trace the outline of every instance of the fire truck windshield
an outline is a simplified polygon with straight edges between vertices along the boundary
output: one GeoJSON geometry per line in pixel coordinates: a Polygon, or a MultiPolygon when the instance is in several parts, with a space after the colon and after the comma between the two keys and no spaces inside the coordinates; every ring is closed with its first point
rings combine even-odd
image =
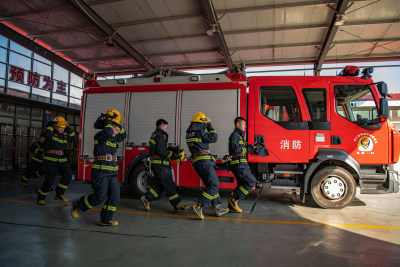
{"type": "Polygon", "coordinates": [[[371,92],[371,88],[369,86],[361,85],[337,85],[335,87],[336,107],[337,113],[341,116],[358,125],[362,126],[367,125],[371,125],[380,123],[380,118],[375,100],[371,92]]]}

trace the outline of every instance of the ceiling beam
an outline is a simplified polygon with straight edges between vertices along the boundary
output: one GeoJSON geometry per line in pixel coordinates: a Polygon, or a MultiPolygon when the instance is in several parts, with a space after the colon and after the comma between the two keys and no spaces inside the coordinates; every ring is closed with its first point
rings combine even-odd
{"type": "Polygon", "coordinates": [[[231,57],[224,36],[222,29],[219,23],[219,18],[218,18],[211,0],[196,0],[203,9],[205,13],[205,17],[209,20],[209,25],[205,25],[208,27],[207,30],[213,25],[216,27],[217,31],[215,35],[213,37],[217,40],[220,50],[221,54],[224,58],[225,62],[229,69],[233,67],[233,65],[231,57]]]}
{"type": "Polygon", "coordinates": [[[0,24],[0,32],[5,36],[15,42],[21,45],[43,57],[55,63],[65,69],[81,77],[87,72],[75,65],[63,58],[45,48],[38,44],[33,41],[1,23],[0,24]]]}
{"type": "Polygon", "coordinates": [[[315,76],[319,76],[322,66],[329,51],[330,50],[337,31],[339,27],[338,25],[335,25],[338,21],[342,19],[341,17],[345,12],[350,2],[350,0],[339,0],[337,4],[335,12],[334,12],[326,35],[322,45],[320,53],[316,62],[315,61],[314,70],[314,74],[315,76]]]}
{"type": "MultiPolygon", "coordinates": [[[[285,48],[303,47],[310,46],[318,46],[321,44],[318,42],[310,42],[306,43],[293,43],[273,45],[254,46],[238,47],[229,47],[231,52],[235,51],[256,50],[262,49],[285,48]]],[[[371,44],[389,42],[400,42],[399,38],[395,37],[395,38],[364,39],[347,40],[335,41],[332,43],[333,45],[348,44],[371,43],[371,44]]],[[[152,54],[144,55],[144,57],[149,58],[153,58],[169,56],[184,55],[197,54],[217,52],[215,49],[205,49],[203,50],[192,50],[172,52],[168,52],[152,54]]],[[[117,56],[99,57],[84,59],[72,59],[72,64],[82,64],[86,62],[98,61],[107,60],[121,60],[130,59],[130,57],[123,55],[125,56],[117,56]]]]}
{"type": "Polygon", "coordinates": [[[79,11],[101,31],[107,36],[112,36],[112,41],[116,44],[142,66],[148,70],[152,70],[155,68],[148,62],[149,61],[145,58],[134,48],[123,38],[108,24],[82,0],[68,0],[72,6],[76,8],[79,11]]]}
{"type": "Polygon", "coordinates": [[[30,11],[24,12],[15,13],[9,16],[5,15],[6,16],[0,16],[0,21],[11,20],[28,16],[35,15],[37,16],[46,15],[50,12],[67,10],[73,8],[69,5],[62,5],[54,7],[42,9],[34,11],[30,11]]]}

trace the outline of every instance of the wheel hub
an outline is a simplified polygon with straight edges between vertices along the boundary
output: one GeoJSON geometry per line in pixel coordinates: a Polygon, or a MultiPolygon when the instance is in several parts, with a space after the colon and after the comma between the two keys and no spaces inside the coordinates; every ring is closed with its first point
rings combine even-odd
{"type": "Polygon", "coordinates": [[[325,197],[336,200],[341,198],[345,194],[346,188],[345,184],[342,179],[339,178],[341,177],[333,176],[329,176],[331,177],[326,177],[323,181],[321,185],[321,190],[325,197]]]}

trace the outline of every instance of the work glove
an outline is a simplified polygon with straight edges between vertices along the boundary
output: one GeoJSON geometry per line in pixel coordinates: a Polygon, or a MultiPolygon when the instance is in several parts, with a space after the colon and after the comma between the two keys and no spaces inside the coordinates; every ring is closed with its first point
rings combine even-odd
{"type": "Polygon", "coordinates": [[[68,126],[66,126],[65,131],[67,134],[72,134],[73,132],[73,130],[68,126]]]}
{"type": "Polygon", "coordinates": [[[183,160],[185,155],[184,153],[184,149],[183,148],[179,154],[178,154],[176,159],[173,159],[174,162],[179,162],[183,160]]]}

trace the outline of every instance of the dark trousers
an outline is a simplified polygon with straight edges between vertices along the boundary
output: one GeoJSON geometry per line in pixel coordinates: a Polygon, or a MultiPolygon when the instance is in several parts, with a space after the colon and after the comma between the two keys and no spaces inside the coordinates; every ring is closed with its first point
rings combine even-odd
{"type": "Polygon", "coordinates": [[[159,198],[163,191],[165,190],[167,196],[172,206],[176,206],[181,202],[182,198],[177,192],[176,185],[173,179],[172,172],[172,168],[168,165],[155,164],[153,163],[151,167],[159,183],[155,186],[151,188],[147,191],[145,195],[147,200],[151,202],[159,198]]]}
{"type": "Polygon", "coordinates": [[[240,163],[236,164],[230,165],[230,168],[235,176],[237,181],[237,186],[233,192],[235,195],[241,199],[245,198],[249,192],[251,192],[256,183],[256,180],[252,173],[248,164],[249,163],[240,163]]]}
{"type": "Polygon", "coordinates": [[[31,159],[28,165],[25,170],[21,179],[22,182],[26,182],[27,181],[31,178],[37,178],[41,176],[44,172],[42,167],[42,163],[39,162],[33,159],[31,159]]]}
{"type": "Polygon", "coordinates": [[[70,167],[67,162],[59,163],[50,162],[44,159],[44,165],[43,167],[45,171],[45,180],[42,185],[38,195],[38,199],[44,200],[51,187],[58,172],[61,174],[61,178],[55,190],[57,195],[63,195],[68,187],[72,179],[72,171],[70,167]]]}
{"type": "Polygon", "coordinates": [[[198,161],[193,164],[195,170],[202,180],[206,187],[199,198],[199,202],[206,206],[210,206],[211,203],[213,207],[222,203],[221,199],[219,195],[219,180],[214,168],[215,164],[212,160],[207,159],[203,159],[198,161]]]}
{"type": "Polygon", "coordinates": [[[92,169],[91,177],[92,179],[92,186],[94,193],[86,196],[82,196],[79,201],[79,207],[83,212],[101,203],[106,200],[104,205],[101,211],[100,216],[102,221],[107,221],[112,220],[113,217],[120,198],[120,186],[117,177],[117,172],[111,172],[99,170],[92,169]]]}

